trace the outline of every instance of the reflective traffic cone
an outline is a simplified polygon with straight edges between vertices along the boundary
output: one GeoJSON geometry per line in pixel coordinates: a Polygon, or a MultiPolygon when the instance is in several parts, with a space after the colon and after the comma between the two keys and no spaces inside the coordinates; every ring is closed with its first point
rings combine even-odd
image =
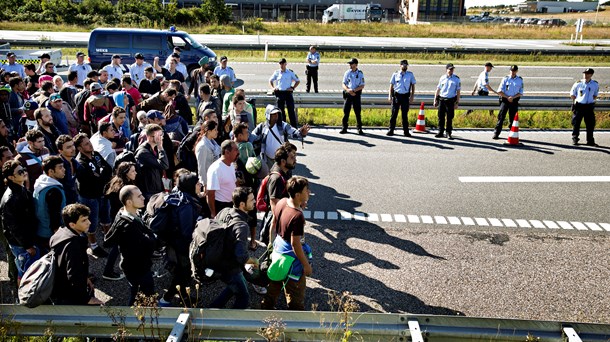
{"type": "Polygon", "coordinates": [[[521,145],[523,144],[519,142],[519,124],[518,113],[516,113],[515,116],[514,120],[512,124],[511,129],[508,135],[507,141],[503,144],[506,145],[521,145]]]}
{"type": "Polygon", "coordinates": [[[424,102],[421,102],[420,109],[416,123],[415,129],[412,131],[415,133],[429,133],[426,129],[425,117],[424,106],[424,102]]]}

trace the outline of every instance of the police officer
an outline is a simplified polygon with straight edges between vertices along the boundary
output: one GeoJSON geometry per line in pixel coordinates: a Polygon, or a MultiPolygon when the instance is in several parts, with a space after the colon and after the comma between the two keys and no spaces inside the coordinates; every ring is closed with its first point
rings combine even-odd
{"type": "Polygon", "coordinates": [[[495,127],[495,132],[492,139],[499,139],[505,117],[507,112],[509,113],[509,120],[508,127],[510,131],[515,115],[518,111],[518,103],[521,96],[523,96],[523,79],[517,75],[518,69],[517,64],[510,67],[510,75],[505,76],[502,80],[498,89],[497,92],[500,97],[500,106],[497,123],[495,127]]]}
{"type": "Polygon", "coordinates": [[[598,96],[599,87],[598,82],[592,79],[592,75],[594,74],[594,69],[588,68],[583,72],[584,76],[584,79],[574,84],[571,90],[570,96],[573,102],[572,109],[573,114],[572,121],[573,128],[572,137],[573,145],[578,145],[580,129],[580,125],[583,118],[586,126],[586,137],[587,141],[586,145],[591,146],[599,146],[595,143],[593,135],[595,124],[595,117],[594,108],[596,99],[598,96]]]}
{"type": "Polygon", "coordinates": [[[351,68],[345,72],[342,85],[343,89],[344,105],[343,109],[344,115],[342,122],[342,130],[338,133],[343,134],[347,133],[348,122],[349,116],[352,106],[356,117],[358,133],[359,135],[363,135],[361,117],[361,96],[365,83],[363,72],[358,69],[358,61],[356,58],[352,58],[348,63],[351,68]]]}
{"type": "MultiPolygon", "coordinates": [[[[491,62],[486,62],[483,70],[480,74],[475,84],[471,95],[475,95],[476,92],[480,96],[489,96],[490,92],[497,94],[497,93],[489,84],[489,74],[494,66],[491,62]]],[[[473,110],[468,110],[465,115],[467,115],[473,112],[473,110]]],[[[490,115],[493,115],[493,110],[489,110],[490,115]]]]}
{"type": "Polygon", "coordinates": [[[318,71],[320,59],[320,54],[316,50],[316,46],[310,46],[309,51],[307,55],[306,62],[307,62],[306,69],[306,76],[307,74],[306,83],[306,92],[309,93],[311,88],[311,84],[313,80],[313,84],[315,93],[318,93],[318,71]]]}
{"type": "Polygon", "coordinates": [[[392,104],[392,109],[389,129],[386,135],[389,136],[393,136],[399,109],[401,110],[402,116],[401,115],[404,135],[407,137],[411,136],[408,129],[408,116],[409,104],[413,102],[414,97],[416,80],[412,72],[408,71],[408,61],[403,59],[400,63],[400,70],[395,72],[391,77],[389,90],[388,99],[392,104]]]}
{"type": "Polygon", "coordinates": [[[223,75],[227,75],[229,76],[232,83],[235,83],[237,79],[234,70],[230,67],[227,66],[228,60],[227,56],[222,56],[220,59],[220,65],[216,67],[215,67],[214,71],[213,71],[216,76],[217,74],[219,78],[223,75]]]}
{"type": "Polygon", "coordinates": [[[300,83],[298,76],[290,69],[287,69],[287,62],[285,58],[281,58],[279,62],[280,68],[273,73],[269,80],[269,84],[272,89],[277,99],[277,105],[282,111],[283,116],[282,121],[286,122],[285,113],[286,106],[287,108],[290,125],[296,129],[298,126],[298,122],[295,111],[294,104],[293,92],[300,83]]]}
{"type": "Polygon", "coordinates": [[[439,132],[435,137],[440,138],[444,137],[445,127],[445,116],[447,120],[446,138],[452,139],[452,121],[454,117],[454,111],[458,108],[461,92],[461,82],[459,77],[454,74],[454,65],[450,63],[446,65],[446,74],[440,77],[437,87],[434,100],[434,107],[438,107],[439,132]]]}

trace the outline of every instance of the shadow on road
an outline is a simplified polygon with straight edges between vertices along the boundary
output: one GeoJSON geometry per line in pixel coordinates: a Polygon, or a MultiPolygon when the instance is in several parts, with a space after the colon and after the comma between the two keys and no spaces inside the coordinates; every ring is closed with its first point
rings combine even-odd
{"type": "Polygon", "coordinates": [[[360,137],[360,136],[352,133],[348,134],[343,137],[334,137],[323,134],[313,132],[309,132],[307,136],[309,137],[313,137],[328,141],[334,141],[348,143],[354,143],[359,144],[363,146],[370,147],[372,147],[377,146],[361,139],[354,139],[348,138],[351,136],[360,137]]]}
{"type": "Polygon", "coordinates": [[[588,146],[583,144],[574,146],[570,144],[561,144],[546,142],[530,140],[524,140],[520,140],[525,143],[530,143],[536,145],[550,146],[559,148],[567,150],[588,151],[595,152],[602,152],[600,153],[610,154],[610,147],[606,146],[588,146]]]}

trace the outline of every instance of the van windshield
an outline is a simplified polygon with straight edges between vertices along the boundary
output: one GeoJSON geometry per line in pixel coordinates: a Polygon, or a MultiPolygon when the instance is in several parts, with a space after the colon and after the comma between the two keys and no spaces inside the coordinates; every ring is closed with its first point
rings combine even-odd
{"type": "Polygon", "coordinates": [[[203,46],[199,43],[192,37],[188,34],[185,34],[185,35],[183,38],[192,46],[197,49],[203,48],[203,46]]]}

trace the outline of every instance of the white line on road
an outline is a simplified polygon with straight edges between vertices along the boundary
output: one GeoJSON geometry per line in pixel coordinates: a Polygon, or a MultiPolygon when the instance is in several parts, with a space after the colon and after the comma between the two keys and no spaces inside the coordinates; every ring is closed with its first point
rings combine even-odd
{"type": "Polygon", "coordinates": [[[459,181],[463,183],[571,183],[594,182],[610,182],[610,176],[479,176],[475,177],[458,177],[459,181]]]}

